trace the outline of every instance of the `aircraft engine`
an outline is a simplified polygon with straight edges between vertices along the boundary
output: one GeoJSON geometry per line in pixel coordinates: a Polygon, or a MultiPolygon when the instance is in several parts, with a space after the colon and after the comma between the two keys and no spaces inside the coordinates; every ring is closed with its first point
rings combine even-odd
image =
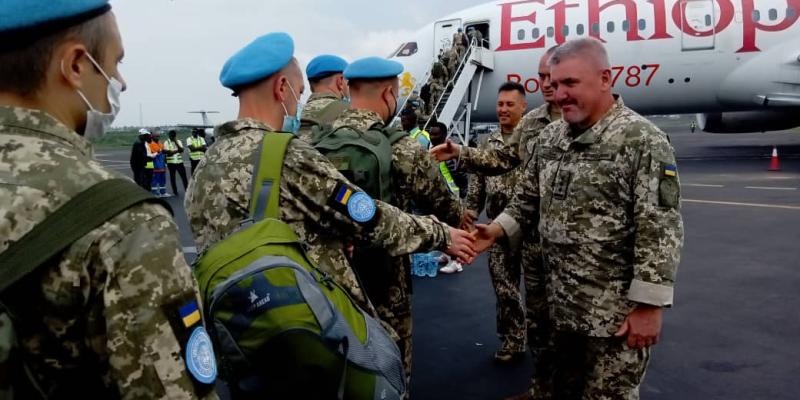
{"type": "Polygon", "coordinates": [[[697,121],[698,125],[703,131],[713,133],[737,133],[760,132],[776,131],[790,129],[800,126],[800,108],[792,108],[793,109],[736,112],[713,113],[705,114],[697,114],[697,121]]]}

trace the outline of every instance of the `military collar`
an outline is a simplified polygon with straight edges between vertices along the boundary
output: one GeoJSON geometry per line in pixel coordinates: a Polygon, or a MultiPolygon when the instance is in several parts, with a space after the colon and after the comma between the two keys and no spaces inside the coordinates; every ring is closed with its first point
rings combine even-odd
{"type": "Polygon", "coordinates": [[[550,122],[549,104],[545,103],[529,112],[526,117],[530,118],[534,118],[540,120],[545,120],[550,122]]]}
{"type": "Polygon", "coordinates": [[[66,142],[85,156],[92,155],[91,144],[80,135],[66,126],[44,111],[10,106],[0,106],[0,125],[3,125],[48,136],[51,136],[66,142]]]}
{"type": "Polygon", "coordinates": [[[276,132],[270,126],[263,122],[252,118],[244,118],[228,122],[215,129],[215,136],[222,137],[237,133],[243,130],[249,129],[260,130],[267,132],[276,132]]]}
{"type": "Polygon", "coordinates": [[[606,128],[617,118],[624,107],[624,103],[621,97],[617,95],[614,95],[616,100],[612,107],[607,112],[599,121],[572,141],[572,142],[586,145],[590,145],[598,142],[606,128]]]}
{"type": "MultiPolygon", "coordinates": [[[[501,128],[498,127],[498,128],[494,130],[490,133],[488,137],[488,141],[493,142],[497,142],[501,144],[505,144],[504,136],[501,128]]],[[[510,138],[513,134],[513,132],[505,135],[506,136],[510,138]]]]}
{"type": "Polygon", "coordinates": [[[325,92],[323,93],[312,93],[307,102],[311,102],[311,101],[324,99],[341,100],[341,98],[334,94],[325,92]]]}
{"type": "Polygon", "coordinates": [[[359,119],[367,122],[365,129],[368,129],[373,126],[377,124],[384,125],[384,121],[378,113],[374,111],[365,109],[358,109],[352,108],[347,110],[341,115],[339,119],[343,119],[350,118],[359,119]]]}

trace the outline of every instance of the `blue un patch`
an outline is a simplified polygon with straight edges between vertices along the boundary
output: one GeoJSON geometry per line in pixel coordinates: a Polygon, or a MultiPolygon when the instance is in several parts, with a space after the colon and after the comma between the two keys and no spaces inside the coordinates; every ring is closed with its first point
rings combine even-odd
{"type": "Polygon", "coordinates": [[[217,374],[217,366],[212,343],[210,338],[204,327],[200,326],[193,331],[186,346],[186,362],[187,368],[193,378],[202,383],[207,384],[212,384],[216,380],[217,374]]]}
{"type": "Polygon", "coordinates": [[[349,197],[347,204],[348,212],[351,218],[357,222],[364,223],[371,221],[376,212],[376,205],[374,200],[370,196],[363,192],[358,192],[349,197]]]}

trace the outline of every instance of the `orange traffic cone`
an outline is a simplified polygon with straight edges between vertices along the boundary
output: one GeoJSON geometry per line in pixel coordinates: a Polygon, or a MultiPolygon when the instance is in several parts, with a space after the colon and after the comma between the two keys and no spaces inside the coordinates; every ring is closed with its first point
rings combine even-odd
{"type": "Polygon", "coordinates": [[[769,170],[770,171],[780,171],[780,165],[778,153],[777,148],[777,146],[773,146],[773,148],[771,160],[771,164],[769,170]]]}

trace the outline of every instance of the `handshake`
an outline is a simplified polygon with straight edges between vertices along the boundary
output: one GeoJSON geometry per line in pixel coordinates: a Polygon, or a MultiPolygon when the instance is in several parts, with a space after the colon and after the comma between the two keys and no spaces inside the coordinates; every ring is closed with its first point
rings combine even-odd
{"type": "Polygon", "coordinates": [[[505,234],[502,228],[497,224],[493,223],[486,225],[481,224],[475,225],[474,223],[477,218],[477,213],[471,210],[465,210],[460,229],[450,227],[449,231],[451,239],[451,245],[447,248],[446,252],[450,255],[457,258],[457,261],[463,264],[471,264],[477,255],[483,252],[493,245],[497,239],[502,238],[505,234]]]}

